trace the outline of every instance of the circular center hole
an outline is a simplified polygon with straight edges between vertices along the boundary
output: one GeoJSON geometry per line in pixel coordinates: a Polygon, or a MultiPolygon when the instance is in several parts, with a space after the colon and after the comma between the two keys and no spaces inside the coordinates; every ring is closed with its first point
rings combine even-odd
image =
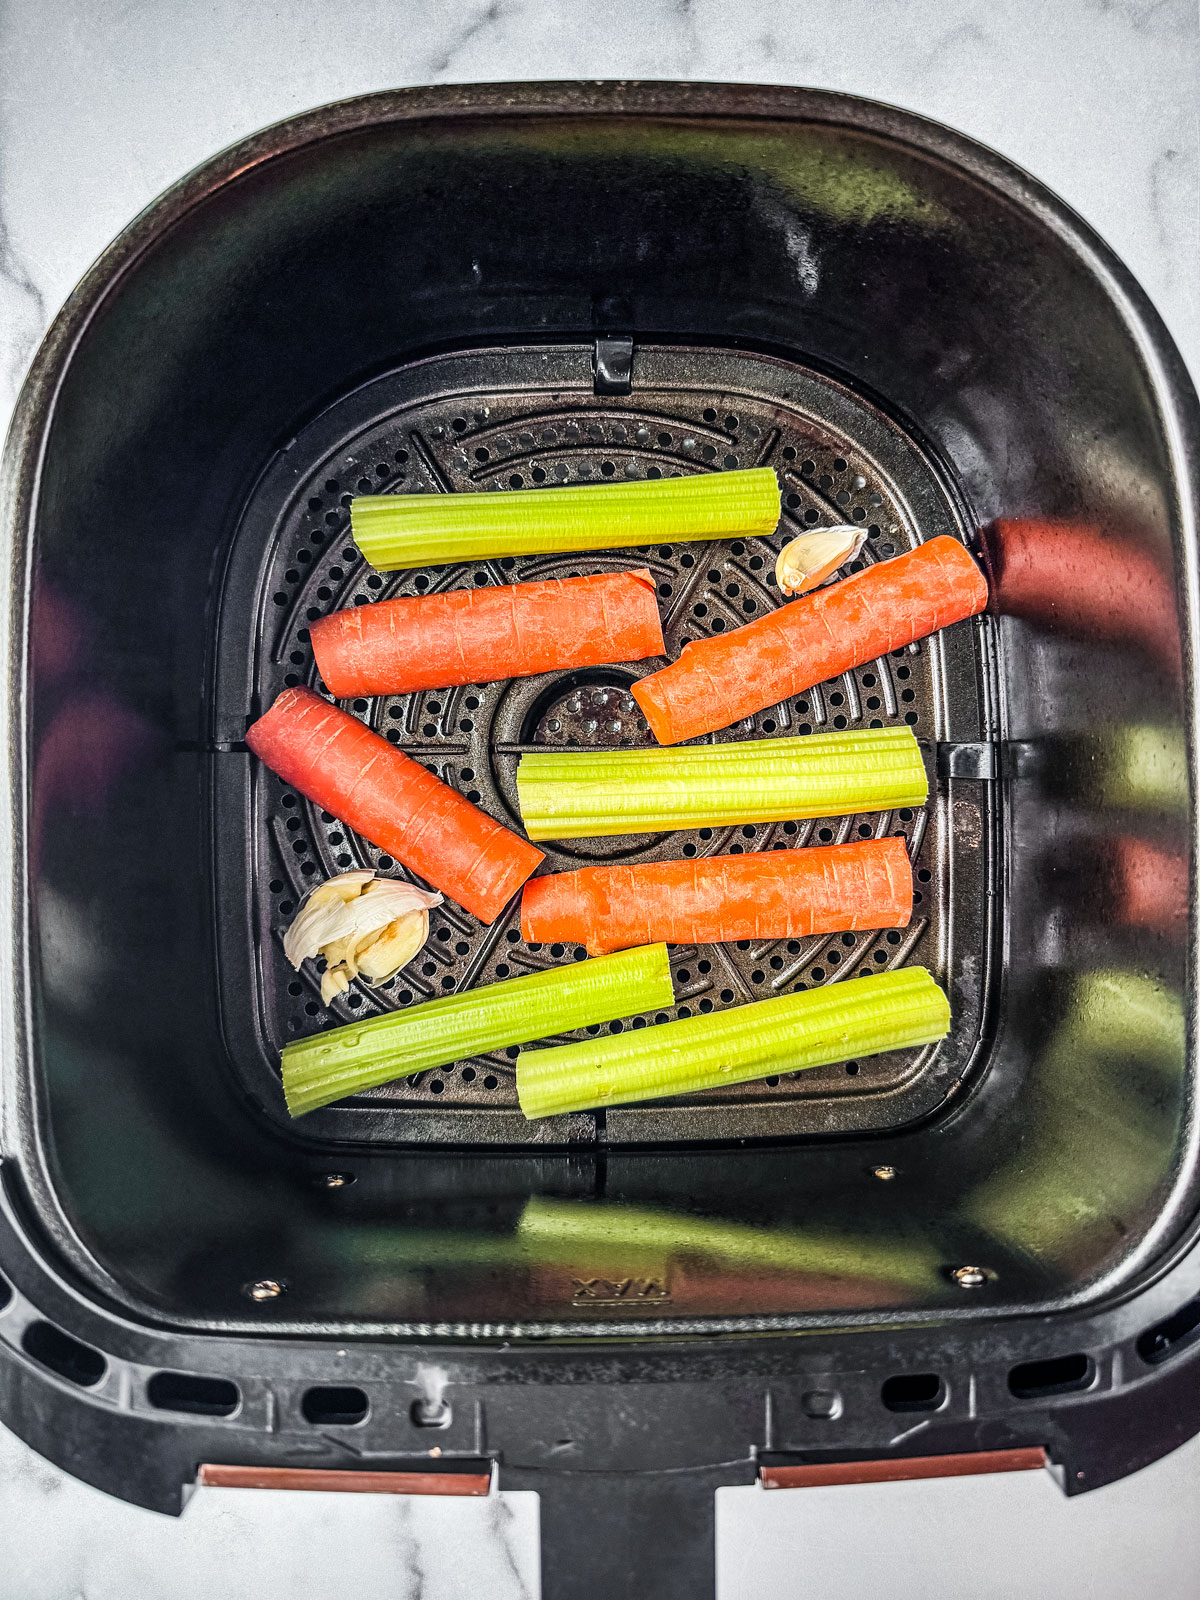
{"type": "Polygon", "coordinates": [[[530,709],[526,719],[525,742],[541,745],[593,748],[652,747],[656,741],[629,690],[632,679],[613,668],[598,668],[570,674],[542,694],[530,709]]]}

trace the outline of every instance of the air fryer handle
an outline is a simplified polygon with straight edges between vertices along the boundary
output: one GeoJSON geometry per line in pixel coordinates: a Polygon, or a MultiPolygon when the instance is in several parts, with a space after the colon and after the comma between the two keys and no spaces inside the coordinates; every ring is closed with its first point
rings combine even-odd
{"type": "Polygon", "coordinates": [[[638,1600],[715,1600],[715,1489],[731,1479],[727,1468],[723,1472],[710,1469],[633,1473],[585,1472],[541,1475],[527,1484],[540,1492],[542,1600],[612,1600],[619,1596],[636,1596],[638,1600]]]}

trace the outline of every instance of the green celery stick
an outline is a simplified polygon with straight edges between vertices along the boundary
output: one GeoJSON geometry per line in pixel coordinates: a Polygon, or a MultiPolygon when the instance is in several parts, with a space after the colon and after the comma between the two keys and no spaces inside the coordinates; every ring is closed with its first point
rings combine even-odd
{"type": "Polygon", "coordinates": [[[283,1087],[288,1108],[293,1117],[394,1079],[475,1055],[675,1003],[666,946],[656,944],[512,979],[336,1029],[287,1045],[282,1052],[283,1087]]]}
{"type": "Polygon", "coordinates": [[[859,813],[924,804],[929,785],[918,743],[908,726],[881,730],[646,751],[532,753],[521,757],[517,775],[518,796],[526,832],[534,840],[601,836],[859,813]]]}
{"type": "Polygon", "coordinates": [[[382,571],[507,556],[618,548],[661,543],[764,535],[775,531],[780,515],[780,490],[773,468],[698,473],[688,477],[514,491],[488,491],[446,495],[423,493],[356,497],[350,506],[353,538],[369,564],[382,571]]]}
{"type": "Polygon", "coordinates": [[[641,1030],[538,1051],[522,1051],[517,1063],[517,1089],[522,1111],[530,1118],[684,1094],[927,1043],[946,1036],[951,1016],[946,996],[923,967],[898,970],[641,1030]]]}
{"type": "Polygon", "coordinates": [[[910,727],[900,725],[876,729],[677,746],[614,750],[569,749],[550,747],[529,752],[524,759],[527,773],[548,774],[561,770],[594,773],[597,778],[621,777],[633,771],[653,772],[691,766],[710,767],[716,762],[745,763],[750,751],[765,761],[785,760],[800,754],[807,762],[833,762],[849,755],[869,755],[882,760],[889,752],[895,760],[911,763],[915,738],[910,727]]]}

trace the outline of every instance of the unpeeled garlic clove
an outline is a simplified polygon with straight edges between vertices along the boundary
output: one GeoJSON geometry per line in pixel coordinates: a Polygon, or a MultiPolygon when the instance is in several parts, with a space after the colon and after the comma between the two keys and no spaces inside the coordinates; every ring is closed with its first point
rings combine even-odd
{"type": "Polygon", "coordinates": [[[323,955],[326,965],[321,987],[322,999],[326,1004],[349,987],[349,983],[361,974],[368,982],[383,982],[414,958],[426,942],[429,930],[428,908],[442,903],[442,896],[393,879],[379,879],[371,870],[361,869],[328,880],[311,893],[283,939],[286,956],[297,970],[305,960],[323,955]]]}
{"type": "Polygon", "coordinates": [[[839,525],[834,527],[817,529],[794,538],[780,551],[776,566],[776,581],[784,595],[794,596],[811,591],[841,567],[856,557],[866,540],[868,530],[848,525],[839,525]]]}

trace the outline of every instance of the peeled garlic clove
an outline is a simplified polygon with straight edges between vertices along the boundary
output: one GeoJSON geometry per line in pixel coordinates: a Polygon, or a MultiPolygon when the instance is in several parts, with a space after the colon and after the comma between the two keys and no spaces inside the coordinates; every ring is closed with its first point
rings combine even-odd
{"type": "Polygon", "coordinates": [[[357,975],[356,952],[360,941],[370,942],[370,935],[363,941],[363,936],[356,931],[322,946],[320,952],[325,958],[328,966],[344,965],[352,979],[357,975]]]}
{"type": "Polygon", "coordinates": [[[817,529],[794,538],[781,550],[776,563],[776,580],[783,593],[790,596],[806,593],[815,588],[839,568],[856,557],[867,538],[867,529],[846,525],[817,529]]]}
{"type": "Polygon", "coordinates": [[[343,966],[328,967],[322,976],[320,992],[322,1003],[328,1006],[334,998],[348,990],[351,977],[343,966]]]}
{"type": "Polygon", "coordinates": [[[347,903],[357,898],[375,878],[374,870],[370,869],[356,869],[328,879],[307,897],[304,907],[309,908],[338,902],[347,903]]]}
{"type": "Polygon", "coordinates": [[[428,938],[429,924],[428,911],[423,909],[411,912],[390,924],[358,958],[359,974],[372,984],[386,981],[410,962],[425,944],[428,938]]]}

